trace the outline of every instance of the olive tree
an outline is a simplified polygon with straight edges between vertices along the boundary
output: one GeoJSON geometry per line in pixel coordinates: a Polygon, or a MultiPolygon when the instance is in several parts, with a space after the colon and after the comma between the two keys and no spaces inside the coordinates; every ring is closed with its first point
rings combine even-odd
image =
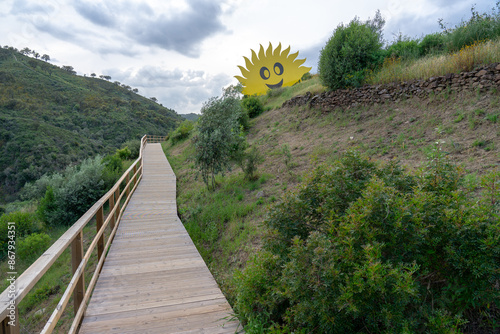
{"type": "Polygon", "coordinates": [[[204,104],[201,110],[202,115],[198,120],[198,129],[197,134],[193,137],[196,151],[195,156],[196,164],[207,187],[215,187],[215,175],[229,170],[231,161],[235,151],[241,146],[240,142],[245,139],[242,137],[238,119],[243,112],[240,100],[237,95],[232,91],[226,91],[222,97],[213,97],[204,104]]]}

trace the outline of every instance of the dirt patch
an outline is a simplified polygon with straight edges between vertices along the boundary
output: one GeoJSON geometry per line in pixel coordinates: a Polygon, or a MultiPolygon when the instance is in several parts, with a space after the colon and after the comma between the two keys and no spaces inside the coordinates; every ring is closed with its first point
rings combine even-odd
{"type": "Polygon", "coordinates": [[[321,111],[302,107],[287,108],[268,111],[257,119],[248,136],[249,142],[259,145],[261,153],[267,158],[259,169],[278,175],[293,173],[301,174],[319,162],[328,162],[349,149],[356,149],[379,161],[387,161],[395,158],[411,170],[420,167],[425,160],[428,151],[435,146],[439,146],[455,163],[463,166],[466,170],[480,174],[499,167],[500,162],[499,147],[500,125],[499,95],[495,93],[479,94],[465,92],[454,94],[442,94],[435,97],[423,99],[415,98],[397,103],[321,111]],[[284,163],[285,157],[284,146],[289,146],[293,167],[288,170],[284,163]]]}

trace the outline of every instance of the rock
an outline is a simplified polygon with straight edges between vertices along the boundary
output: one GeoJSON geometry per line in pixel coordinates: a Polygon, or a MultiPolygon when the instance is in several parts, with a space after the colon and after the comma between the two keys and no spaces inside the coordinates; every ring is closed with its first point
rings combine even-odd
{"type": "Polygon", "coordinates": [[[263,192],[262,190],[258,192],[256,196],[257,199],[264,197],[265,195],[264,190],[263,192]]]}
{"type": "Polygon", "coordinates": [[[476,75],[476,77],[481,77],[487,74],[489,72],[487,71],[483,69],[484,70],[480,70],[476,75]]]}
{"type": "Polygon", "coordinates": [[[34,314],[34,316],[41,316],[45,313],[46,309],[47,308],[42,308],[44,309],[37,310],[34,314]]]}

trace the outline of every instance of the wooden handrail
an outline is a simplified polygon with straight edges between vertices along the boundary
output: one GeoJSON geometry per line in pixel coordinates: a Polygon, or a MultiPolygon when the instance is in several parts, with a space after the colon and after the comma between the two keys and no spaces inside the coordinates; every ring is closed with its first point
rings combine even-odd
{"type": "Polygon", "coordinates": [[[143,151],[146,144],[165,140],[166,136],[158,136],[146,135],[141,138],[141,143],[139,157],[127,170],[107,193],[103,196],[85,213],[46,251],[20,276],[16,280],[16,290],[14,296],[9,296],[9,287],[0,294],[0,334],[19,333],[19,323],[15,326],[8,326],[11,300],[16,306],[16,318],[18,322],[17,306],[59,257],[69,245],[72,245],[72,258],[73,276],[60,301],[41,333],[51,333],[72,295],[74,296],[74,307],[75,317],[70,332],[76,332],[85,311],[87,303],[103,264],[105,256],[116,232],[121,217],[131,197],[142,177],[143,171],[143,151]],[[84,274],[85,267],[96,245],[98,246],[98,263],[85,293],[84,274]],[[82,233],[83,229],[95,216],[97,232],[86,252],[83,256],[83,242],[82,233]],[[112,230],[104,247],[104,231],[109,224],[112,230]],[[103,223],[103,212],[105,203],[108,202],[110,211],[105,221],[103,223]],[[126,180],[124,188],[120,192],[120,186],[126,180]],[[121,202],[125,196],[125,201],[122,207],[121,202]]]}

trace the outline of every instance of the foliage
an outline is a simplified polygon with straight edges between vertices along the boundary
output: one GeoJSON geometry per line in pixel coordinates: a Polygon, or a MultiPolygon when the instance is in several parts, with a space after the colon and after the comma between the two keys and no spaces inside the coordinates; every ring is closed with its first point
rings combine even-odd
{"type": "Polygon", "coordinates": [[[71,74],[45,61],[28,57],[14,50],[0,48],[0,171],[0,199],[7,201],[14,200],[19,190],[27,183],[35,181],[48,172],[63,171],[68,165],[78,163],[91,156],[112,153],[125,142],[132,139],[136,140],[145,134],[162,135],[177,127],[182,119],[175,112],[110,82],[71,74]],[[39,65],[34,70],[27,64],[31,60],[39,65]]]}
{"type": "Polygon", "coordinates": [[[433,33],[424,36],[420,42],[418,46],[420,50],[420,54],[424,56],[431,54],[439,54],[444,50],[445,46],[445,38],[443,34],[439,33],[433,33]]]}
{"type": "Polygon", "coordinates": [[[130,151],[130,154],[129,159],[136,159],[138,158],[140,153],[140,149],[141,141],[139,140],[129,140],[122,144],[122,148],[128,147],[130,151]]]}
{"type": "Polygon", "coordinates": [[[420,54],[419,41],[403,35],[399,34],[393,43],[388,46],[386,51],[388,57],[394,58],[409,59],[415,59],[419,58],[420,54]]]}
{"type": "Polygon", "coordinates": [[[188,120],[184,120],[179,126],[178,128],[174,130],[170,136],[170,138],[173,144],[177,143],[179,141],[188,137],[192,131],[194,127],[194,123],[192,121],[188,120]]]}
{"type": "Polygon", "coordinates": [[[446,47],[449,52],[455,52],[467,46],[480,41],[493,40],[500,36],[500,3],[496,3],[496,8],[492,9],[491,13],[479,13],[474,6],[471,9],[471,16],[468,21],[463,21],[453,28],[447,28],[441,19],[440,24],[446,39],[446,47]]]}
{"type": "Polygon", "coordinates": [[[238,121],[241,114],[243,113],[240,101],[235,94],[230,93],[226,93],[221,97],[214,97],[208,100],[203,106],[201,110],[202,114],[198,121],[198,132],[193,139],[196,150],[195,157],[196,164],[208,188],[211,180],[212,190],[215,186],[215,175],[229,170],[231,158],[241,139],[240,134],[240,129],[238,121]]]}
{"type": "Polygon", "coordinates": [[[17,253],[20,259],[25,261],[30,260],[36,259],[50,246],[51,242],[50,236],[44,233],[33,233],[25,238],[18,242],[17,247],[17,253]]]}
{"type": "Polygon", "coordinates": [[[15,223],[15,232],[16,238],[22,238],[36,232],[40,231],[41,227],[37,218],[36,214],[29,212],[16,211],[7,214],[3,214],[0,218],[0,258],[2,258],[7,254],[8,238],[8,223],[11,222],[15,223]]]}
{"type": "Polygon", "coordinates": [[[250,118],[254,118],[261,114],[264,110],[262,102],[256,97],[250,96],[246,97],[242,100],[242,104],[244,108],[247,112],[250,118]]]}
{"type": "Polygon", "coordinates": [[[356,16],[346,27],[342,23],[338,26],[324,48],[321,51],[318,66],[318,72],[323,84],[332,90],[347,87],[355,87],[360,85],[369,71],[377,67],[383,58],[382,51],[382,28],[385,23],[381,16],[379,11],[377,11],[375,18],[362,23],[356,16]]]}
{"type": "MultiPolygon", "coordinates": [[[[43,178],[32,185],[33,189],[45,187],[46,191],[40,203],[38,211],[40,216],[49,226],[65,225],[67,226],[73,224],[95,201],[101,197],[104,191],[104,181],[102,177],[103,171],[105,167],[100,156],[93,159],[85,159],[80,166],[69,166],[62,174],[56,173],[51,176],[43,178]]],[[[32,193],[39,193],[39,191],[35,191],[32,193]]]]}
{"type": "Polygon", "coordinates": [[[498,203],[490,197],[498,198],[499,172],[484,177],[482,201],[478,201],[471,195],[474,189],[466,189],[458,169],[449,163],[441,150],[435,149],[418,175],[409,175],[394,162],[381,167],[352,151],[331,166],[319,166],[296,191],[288,193],[283,200],[272,208],[264,224],[270,229],[264,248],[236,279],[237,295],[235,310],[248,323],[283,332],[326,333],[366,333],[461,332],[468,321],[489,318],[481,324],[491,332],[499,329],[500,288],[498,290],[500,251],[498,203]]]}
{"type": "Polygon", "coordinates": [[[245,153],[244,160],[242,167],[243,173],[244,171],[245,177],[249,180],[254,180],[256,176],[257,166],[257,165],[263,161],[263,157],[260,154],[256,146],[253,146],[245,153]]]}

